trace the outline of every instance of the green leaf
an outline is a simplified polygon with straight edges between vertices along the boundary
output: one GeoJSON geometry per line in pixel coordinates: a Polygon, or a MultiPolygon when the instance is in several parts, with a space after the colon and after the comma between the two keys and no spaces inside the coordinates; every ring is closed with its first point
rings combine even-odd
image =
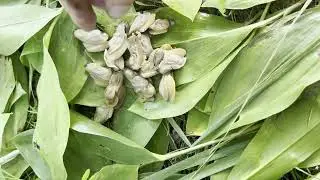
{"type": "Polygon", "coordinates": [[[39,6],[28,5],[24,5],[10,6],[1,6],[0,9],[1,14],[0,29],[0,34],[3,34],[0,37],[0,54],[8,56],[12,54],[30,38],[48,23],[52,19],[62,11],[58,9],[51,9],[39,6]]]}
{"type": "Polygon", "coordinates": [[[222,171],[211,176],[210,179],[211,180],[227,180],[229,175],[231,171],[231,169],[227,169],[227,170],[222,171]]]}
{"type": "Polygon", "coordinates": [[[188,135],[192,135],[199,136],[207,129],[208,125],[209,115],[198,110],[194,108],[192,110],[188,112],[188,116],[187,120],[186,131],[188,135]]]}
{"type": "Polygon", "coordinates": [[[112,126],[114,131],[135,142],[141,146],[143,147],[146,146],[157,130],[162,121],[161,119],[156,120],[152,120],[146,119],[127,110],[130,106],[136,99],[136,96],[133,90],[127,87],[126,92],[125,101],[121,108],[114,115],[113,122],[113,126],[112,126]]]}
{"type": "Polygon", "coordinates": [[[95,84],[94,80],[90,77],[89,77],[85,83],[79,94],[70,102],[73,104],[77,104],[92,107],[96,107],[105,105],[105,98],[104,94],[105,88],[99,86],[95,84]]]}
{"type": "Polygon", "coordinates": [[[0,6],[10,6],[22,4],[26,3],[28,0],[1,0],[0,2],[0,6]]]}
{"type": "Polygon", "coordinates": [[[194,0],[190,1],[180,0],[163,0],[163,2],[169,6],[171,8],[181,14],[188,18],[192,21],[193,21],[200,8],[202,1],[203,0],[194,0]]]}
{"type": "Polygon", "coordinates": [[[0,90],[0,113],[5,112],[6,108],[7,105],[11,95],[13,93],[15,86],[14,72],[13,71],[12,63],[11,59],[0,56],[0,85],[1,83],[0,90]]]}
{"type": "Polygon", "coordinates": [[[50,172],[49,176],[53,179],[60,179],[62,180],[67,178],[67,174],[63,162],[63,155],[67,145],[69,130],[70,121],[68,104],[64,95],[60,87],[58,74],[55,65],[50,56],[48,49],[52,31],[57,19],[56,19],[43,39],[44,48],[43,49],[44,54],[43,65],[41,71],[41,75],[37,86],[38,104],[37,121],[33,139],[34,143],[37,144],[39,152],[50,168],[50,172]]]}
{"type": "Polygon", "coordinates": [[[200,180],[215,174],[221,172],[222,172],[231,167],[232,167],[238,163],[241,153],[242,152],[235,152],[235,153],[220,159],[219,159],[211,164],[209,164],[201,168],[196,174],[193,172],[179,179],[180,180],[190,180],[188,179],[196,180],[200,180]]]}
{"type": "MultiPolygon", "coordinates": [[[[244,48],[226,70],[218,87],[213,102],[213,109],[210,117],[208,130],[204,133],[211,133],[224,124],[237,113],[245,99],[261,73],[270,57],[283,35],[288,32],[285,40],[281,45],[275,55],[252,94],[250,101],[240,115],[240,120],[236,123],[241,125],[249,124],[268,117],[281,111],[286,108],[296,100],[305,87],[319,80],[320,74],[312,67],[319,66],[315,49],[319,47],[319,42],[320,38],[319,13],[319,8],[310,10],[303,15],[299,19],[294,25],[290,26],[287,21],[278,21],[277,26],[264,29],[252,40],[246,48],[244,48]]],[[[227,129],[229,125],[225,125],[224,129],[227,129]]]]}
{"type": "Polygon", "coordinates": [[[134,142],[122,136],[100,124],[95,122],[80,114],[73,111],[71,111],[71,128],[74,132],[72,136],[80,142],[84,146],[79,146],[84,150],[87,148],[94,149],[96,153],[104,157],[119,163],[123,163],[133,165],[143,164],[158,161],[160,161],[159,157],[155,154],[150,152],[142,147],[138,145],[134,142]]]}
{"type": "MultiPolygon", "coordinates": [[[[171,176],[180,171],[201,165],[207,161],[210,154],[212,150],[210,149],[205,150],[205,151],[198,153],[193,156],[187,158],[175,164],[165,168],[152,174],[148,176],[143,178],[143,180],[150,180],[154,179],[159,180],[163,180],[171,176]]],[[[242,152],[245,147],[247,146],[248,142],[249,141],[240,141],[232,145],[227,146],[219,150],[210,158],[208,162],[209,162],[225,158],[226,157],[232,156],[232,154],[236,154],[238,152],[242,152]]]]}
{"type": "MultiPolygon", "coordinates": [[[[112,164],[112,161],[96,150],[99,145],[100,144],[90,145],[89,145],[84,142],[83,142],[81,138],[79,139],[76,134],[77,132],[71,130],[69,134],[69,138],[68,143],[66,150],[64,154],[64,161],[66,168],[68,176],[68,179],[72,180],[75,179],[81,179],[86,170],[90,169],[91,172],[94,173],[100,170],[104,166],[112,164]]],[[[71,114],[71,119],[73,116],[71,112],[71,114]]]]}
{"type": "Polygon", "coordinates": [[[288,109],[276,116],[267,120],[242,154],[238,164],[233,169],[228,179],[277,179],[297,166],[320,148],[320,143],[318,133],[320,130],[320,106],[318,102],[311,97],[310,99],[302,99],[300,100],[288,109]]]}
{"type": "Polygon", "coordinates": [[[10,113],[5,113],[7,114],[0,114],[0,149],[1,149],[3,145],[2,146],[3,142],[3,138],[5,127],[11,115],[10,113]]]}
{"type": "Polygon", "coordinates": [[[49,25],[47,25],[47,26],[43,28],[28,40],[25,44],[22,51],[20,58],[22,63],[26,66],[32,65],[32,67],[36,69],[39,72],[41,72],[41,69],[43,61],[43,43],[42,43],[44,35],[48,31],[49,25]]]}
{"type": "Polygon", "coordinates": [[[57,69],[59,76],[60,85],[63,92],[68,102],[70,101],[79,93],[86,81],[88,76],[85,70],[85,65],[87,62],[83,45],[79,40],[74,37],[73,33],[76,28],[71,19],[69,15],[64,11],[59,17],[58,21],[53,30],[50,45],[49,51],[51,55],[57,69]]]}
{"type": "Polygon", "coordinates": [[[241,24],[236,23],[229,21],[222,17],[205,14],[198,14],[193,22],[173,11],[167,8],[162,8],[157,13],[157,17],[160,18],[170,19],[176,22],[170,27],[168,33],[156,36],[152,38],[154,46],[158,47],[164,44],[169,44],[186,49],[187,53],[187,61],[185,66],[181,69],[175,72],[175,79],[177,85],[185,84],[196,80],[204,76],[209,72],[222,63],[225,59],[248,35],[255,27],[257,25],[251,26],[246,26],[241,28],[241,24]]]}
{"type": "Polygon", "coordinates": [[[314,167],[320,165],[320,150],[317,151],[310,156],[310,157],[300,164],[299,163],[299,167],[306,168],[310,167],[314,167]]]}
{"type": "MultiPolygon", "coordinates": [[[[163,121],[160,125],[159,127],[152,138],[151,139],[146,146],[146,150],[147,149],[152,152],[159,154],[166,154],[168,151],[169,142],[170,136],[168,130],[169,132],[169,128],[167,124],[163,121]]],[[[141,167],[139,170],[141,172],[155,172],[161,170],[164,163],[162,162],[155,162],[157,163],[153,163],[146,166],[141,167]]]]}
{"type": "Polygon", "coordinates": [[[12,104],[11,111],[12,114],[5,127],[3,137],[2,139],[3,141],[4,148],[10,148],[11,144],[10,140],[21,131],[23,130],[25,123],[27,119],[29,105],[28,96],[19,83],[18,83],[16,87],[16,89],[21,89],[19,90],[15,90],[22,92],[17,96],[17,100],[12,104]]]}
{"type": "Polygon", "coordinates": [[[29,130],[18,134],[13,140],[14,144],[21,154],[31,167],[37,176],[41,179],[52,179],[52,174],[51,176],[50,168],[45,159],[44,160],[36,147],[36,145],[32,141],[34,131],[33,130],[29,130]]]}
{"type": "Polygon", "coordinates": [[[137,180],[138,178],[138,170],[139,166],[135,165],[127,165],[116,164],[112,165],[106,166],[103,168],[98,172],[92,176],[89,180],[106,180],[110,179],[110,180],[114,179],[129,180],[137,180]]]}
{"type": "Polygon", "coordinates": [[[20,179],[20,178],[23,173],[29,166],[29,165],[24,159],[21,155],[18,155],[18,156],[9,162],[1,166],[2,169],[11,175],[18,179],[20,179]]]}
{"type": "Polygon", "coordinates": [[[247,9],[257,5],[268,3],[276,0],[206,0],[202,5],[202,7],[214,7],[220,9],[247,9]]]}

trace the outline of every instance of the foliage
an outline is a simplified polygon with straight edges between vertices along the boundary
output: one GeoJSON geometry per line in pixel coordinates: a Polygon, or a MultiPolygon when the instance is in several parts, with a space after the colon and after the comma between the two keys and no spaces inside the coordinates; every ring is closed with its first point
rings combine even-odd
{"type": "MultiPolygon", "coordinates": [[[[85,180],[126,179],[160,180],[165,179],[292,179],[318,179],[319,171],[314,166],[320,165],[320,141],[318,135],[320,131],[320,53],[320,16],[319,1],[305,0],[298,1],[254,0],[196,0],[192,1],[174,0],[137,0],[126,15],[119,19],[112,19],[103,9],[94,8],[97,18],[97,27],[111,36],[120,22],[131,24],[138,11],[153,11],[159,18],[168,19],[171,25],[167,33],[151,37],[154,49],[168,43],[176,48],[187,49],[187,62],[185,66],[174,73],[176,81],[176,99],[172,102],[164,101],[158,93],[153,102],[141,102],[126,81],[125,84],[125,98],[120,107],[116,109],[111,120],[102,124],[93,121],[94,108],[105,104],[104,88],[97,86],[93,80],[85,71],[85,65],[91,62],[100,63],[104,61],[103,52],[95,53],[87,52],[80,41],[74,37],[73,32],[77,29],[70,17],[56,1],[24,0],[11,1],[5,0],[0,2],[0,162],[2,179],[81,179],[85,180]],[[254,14],[240,22],[233,19],[233,14],[253,12],[254,14]]],[[[157,86],[160,77],[155,77],[151,79],[157,86]]]]}

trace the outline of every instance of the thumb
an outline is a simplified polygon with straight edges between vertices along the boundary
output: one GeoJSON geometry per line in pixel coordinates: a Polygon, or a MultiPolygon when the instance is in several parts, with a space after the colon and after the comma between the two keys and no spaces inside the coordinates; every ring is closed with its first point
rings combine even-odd
{"type": "Polygon", "coordinates": [[[114,18],[118,18],[124,14],[129,10],[130,6],[134,1],[135,0],[105,0],[106,8],[109,15],[114,18]]]}

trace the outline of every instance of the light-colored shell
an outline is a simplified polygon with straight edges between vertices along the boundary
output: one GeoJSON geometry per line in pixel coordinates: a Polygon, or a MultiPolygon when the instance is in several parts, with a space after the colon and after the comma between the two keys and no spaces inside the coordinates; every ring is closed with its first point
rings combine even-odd
{"type": "Polygon", "coordinates": [[[105,87],[107,86],[110,78],[112,74],[112,70],[109,68],[103,67],[100,65],[96,63],[88,63],[85,68],[86,70],[94,80],[96,84],[100,86],[105,87]]]}
{"type": "Polygon", "coordinates": [[[164,50],[172,50],[173,49],[171,45],[169,44],[163,44],[160,48],[164,50]]]}
{"type": "Polygon", "coordinates": [[[140,76],[135,72],[129,69],[125,69],[124,72],[125,77],[130,81],[132,85],[134,90],[139,96],[139,97],[142,101],[146,101],[153,100],[153,97],[156,93],[154,86],[147,80],[144,78],[140,76]]]}
{"type": "Polygon", "coordinates": [[[109,56],[105,54],[104,57],[106,65],[116,71],[122,70],[124,67],[124,60],[122,56],[120,58],[116,59],[111,59],[107,57],[109,56]]]}
{"type": "Polygon", "coordinates": [[[123,77],[122,72],[114,72],[111,77],[108,85],[105,91],[106,103],[108,106],[115,107],[117,104],[119,100],[119,97],[118,97],[120,89],[123,83],[123,77]]]}
{"type": "Polygon", "coordinates": [[[94,117],[94,121],[95,121],[102,124],[103,123],[105,122],[112,117],[114,109],[112,107],[104,106],[100,106],[102,107],[97,107],[96,110],[94,117]]]}
{"type": "Polygon", "coordinates": [[[185,65],[186,61],[186,57],[183,57],[186,55],[186,51],[184,49],[178,48],[177,49],[173,49],[168,51],[165,51],[164,57],[160,64],[159,65],[159,71],[162,75],[163,74],[170,72],[172,70],[176,70],[181,68],[185,65]]]}
{"type": "Polygon", "coordinates": [[[102,33],[101,31],[97,29],[90,31],[86,31],[81,29],[77,29],[74,33],[74,36],[81,41],[82,41],[84,46],[88,52],[100,52],[105,50],[108,46],[108,36],[106,33],[102,33]]]}
{"type": "Polygon", "coordinates": [[[130,53],[130,58],[126,61],[126,65],[130,68],[134,70],[136,70],[140,69],[143,62],[146,58],[143,51],[142,45],[139,39],[136,35],[133,34],[132,36],[128,38],[129,46],[128,48],[130,53]]]}
{"type": "Polygon", "coordinates": [[[150,38],[149,37],[149,36],[139,33],[136,33],[139,35],[137,35],[141,43],[144,54],[148,57],[151,53],[153,50],[150,38]]]}
{"type": "Polygon", "coordinates": [[[126,25],[122,23],[123,24],[119,24],[116,31],[113,36],[110,40],[108,44],[109,44],[109,49],[105,51],[104,56],[104,58],[107,64],[107,61],[111,62],[115,62],[117,59],[121,58],[125,51],[127,50],[128,46],[128,41],[127,36],[125,32],[125,27],[126,25]]]}
{"type": "Polygon", "coordinates": [[[133,22],[130,28],[129,33],[130,34],[137,31],[142,32],[144,32],[154,23],[155,19],[155,14],[153,13],[147,12],[143,12],[145,13],[139,13],[133,22]]]}
{"type": "Polygon", "coordinates": [[[170,25],[169,21],[166,19],[158,19],[148,28],[150,29],[149,32],[150,34],[155,35],[162,34],[167,32],[170,25]]]}
{"type": "Polygon", "coordinates": [[[159,85],[159,92],[161,96],[162,96],[164,100],[168,101],[173,102],[175,98],[176,89],[175,88],[175,82],[173,76],[172,77],[171,73],[168,73],[163,75],[159,85]]]}
{"type": "Polygon", "coordinates": [[[145,78],[149,78],[157,74],[158,74],[158,67],[160,63],[163,59],[164,55],[164,50],[160,48],[159,48],[157,49],[156,49],[152,52],[147,60],[143,62],[140,71],[140,75],[145,78]]]}

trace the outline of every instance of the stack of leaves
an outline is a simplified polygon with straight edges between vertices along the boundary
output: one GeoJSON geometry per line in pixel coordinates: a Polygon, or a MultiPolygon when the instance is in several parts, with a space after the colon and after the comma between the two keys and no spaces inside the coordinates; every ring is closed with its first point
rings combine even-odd
{"type": "Polygon", "coordinates": [[[0,28],[0,179],[79,179],[88,180],[121,179],[125,180],[206,179],[230,180],[237,179],[304,179],[310,177],[316,179],[320,176],[316,167],[320,165],[320,60],[320,8],[316,6],[318,0],[285,1],[267,0],[191,0],[138,0],[126,15],[119,19],[111,19],[103,9],[94,9],[97,16],[97,29],[89,32],[77,29],[68,14],[54,0],[5,0],[0,3],[0,28]],[[219,15],[230,10],[231,14],[258,12],[246,23],[233,22],[228,14],[219,15]],[[111,120],[103,124],[91,120],[102,121],[112,116],[111,120]],[[269,3],[243,11],[236,9],[246,9],[262,3],[269,3]],[[136,13],[135,8],[150,12],[136,13]]]}
{"type": "Polygon", "coordinates": [[[155,14],[147,12],[137,14],[128,32],[130,38],[127,38],[125,23],[120,23],[117,27],[115,32],[108,43],[108,35],[97,29],[88,32],[84,30],[79,29],[74,32],[75,37],[79,39],[83,44],[87,52],[99,52],[104,51],[104,63],[90,63],[86,65],[86,70],[94,80],[96,85],[105,87],[105,97],[106,101],[104,105],[97,107],[94,120],[100,123],[103,123],[112,117],[114,110],[119,108],[123,101],[125,94],[125,89],[123,86],[123,74],[128,80],[142,102],[153,101],[156,91],[152,83],[151,78],[161,73],[162,77],[159,86],[159,91],[162,97],[167,101],[173,102],[175,97],[175,82],[171,71],[182,68],[186,62],[186,51],[181,48],[177,48],[173,49],[169,44],[165,44],[161,48],[153,49],[150,38],[147,34],[141,34],[147,31],[152,35],[159,35],[167,32],[170,24],[168,20],[164,19],[155,19],[155,14]],[[124,55],[128,48],[129,54],[129,58],[124,60],[124,55]]]}

